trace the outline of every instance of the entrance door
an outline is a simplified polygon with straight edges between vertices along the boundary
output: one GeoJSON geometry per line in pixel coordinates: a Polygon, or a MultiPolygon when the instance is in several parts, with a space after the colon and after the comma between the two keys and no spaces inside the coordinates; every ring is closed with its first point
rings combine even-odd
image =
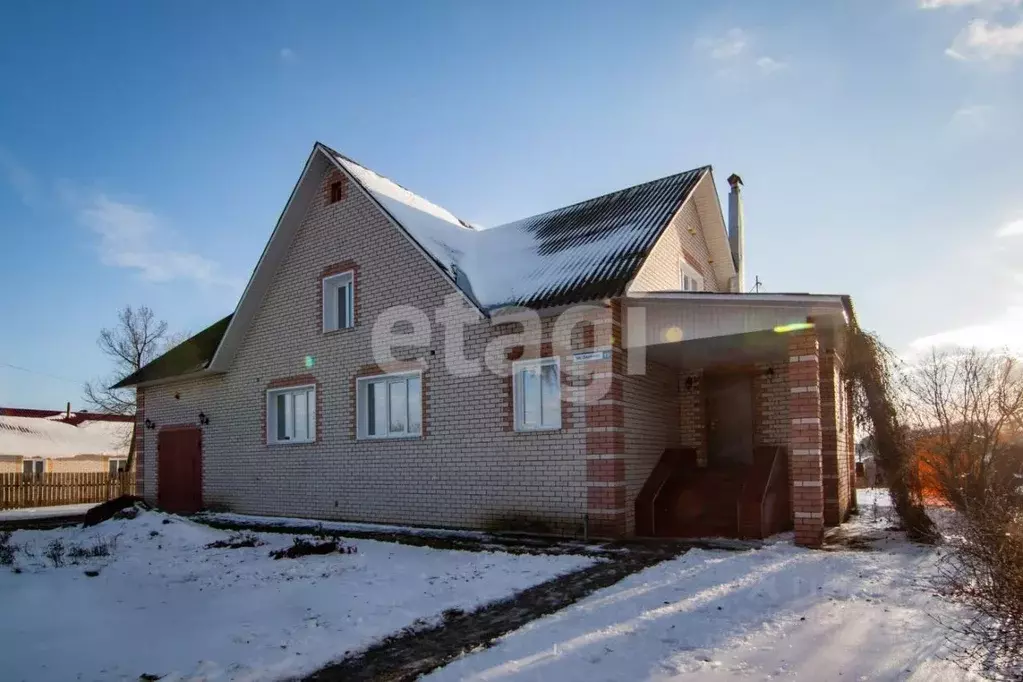
{"type": "Polygon", "coordinates": [[[752,377],[748,374],[723,374],[719,375],[704,375],[708,442],[708,465],[752,464],[753,452],[753,428],[752,377]]]}
{"type": "Polygon", "coordinates": [[[158,433],[157,445],[158,469],[158,505],[164,510],[175,513],[197,513],[202,507],[202,474],[201,431],[197,428],[167,429],[158,433]]]}

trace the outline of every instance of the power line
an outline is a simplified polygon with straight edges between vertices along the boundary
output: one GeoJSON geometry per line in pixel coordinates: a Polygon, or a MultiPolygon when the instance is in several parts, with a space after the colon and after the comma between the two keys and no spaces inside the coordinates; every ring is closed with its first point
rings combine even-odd
{"type": "Polygon", "coordinates": [[[76,384],[80,386],[83,382],[43,372],[4,362],[0,362],[0,367],[4,367],[28,373],[46,377],[57,380],[76,384]]]}

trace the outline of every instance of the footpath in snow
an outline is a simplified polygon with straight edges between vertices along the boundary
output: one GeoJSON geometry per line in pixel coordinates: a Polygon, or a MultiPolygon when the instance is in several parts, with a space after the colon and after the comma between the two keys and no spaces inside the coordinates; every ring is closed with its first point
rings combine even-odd
{"type": "Polygon", "coordinates": [[[205,544],[231,537],[230,533],[157,512],[141,512],[136,519],[115,519],[90,528],[14,531],[12,542],[21,547],[16,560],[20,575],[0,567],[0,637],[4,652],[0,678],[6,682],[44,682],[136,680],[145,672],[169,680],[275,680],[304,675],[418,621],[439,619],[446,609],[470,610],[560,575],[593,564],[593,558],[440,550],[367,540],[346,541],[357,553],[272,560],[267,553],[291,545],[291,534],[254,534],[266,545],[239,549],[205,549],[205,544]],[[93,557],[55,568],[45,554],[55,539],[67,549],[105,543],[113,548],[110,557],[93,557]],[[85,570],[100,571],[96,577],[85,576],[85,570]]]}
{"type": "Polygon", "coordinates": [[[902,534],[883,530],[889,525],[886,493],[860,492],[861,516],[851,522],[853,527],[877,535],[873,551],[836,550],[814,551],[796,548],[787,537],[758,550],[742,553],[696,550],[636,574],[560,612],[534,622],[498,640],[493,647],[468,654],[424,678],[433,682],[472,680],[587,682],[638,680],[794,679],[803,680],[889,680],[938,681],[979,679],[946,660],[945,633],[931,616],[949,616],[952,609],[926,589],[939,552],[904,541],[902,534]]]}

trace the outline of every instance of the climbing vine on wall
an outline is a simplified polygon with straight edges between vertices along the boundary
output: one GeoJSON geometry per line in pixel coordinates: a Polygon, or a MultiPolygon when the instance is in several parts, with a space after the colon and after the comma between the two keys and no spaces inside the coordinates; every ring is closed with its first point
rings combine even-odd
{"type": "Polygon", "coordinates": [[[917,541],[935,543],[940,535],[924,509],[919,472],[906,427],[900,418],[898,401],[893,385],[895,354],[873,334],[862,330],[853,322],[847,334],[848,371],[854,386],[856,420],[859,426],[873,429],[877,461],[884,474],[894,506],[909,537],[917,541]]]}

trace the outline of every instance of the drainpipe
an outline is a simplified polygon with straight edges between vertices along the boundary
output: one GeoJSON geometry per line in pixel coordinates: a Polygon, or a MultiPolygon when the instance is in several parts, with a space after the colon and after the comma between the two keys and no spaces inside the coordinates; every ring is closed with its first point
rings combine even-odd
{"type": "Polygon", "coordinates": [[[737,273],[733,290],[737,293],[745,293],[744,268],[744,233],[742,199],[740,193],[740,189],[743,183],[741,178],[736,174],[732,174],[726,179],[730,186],[728,205],[728,235],[731,254],[737,273]]]}

